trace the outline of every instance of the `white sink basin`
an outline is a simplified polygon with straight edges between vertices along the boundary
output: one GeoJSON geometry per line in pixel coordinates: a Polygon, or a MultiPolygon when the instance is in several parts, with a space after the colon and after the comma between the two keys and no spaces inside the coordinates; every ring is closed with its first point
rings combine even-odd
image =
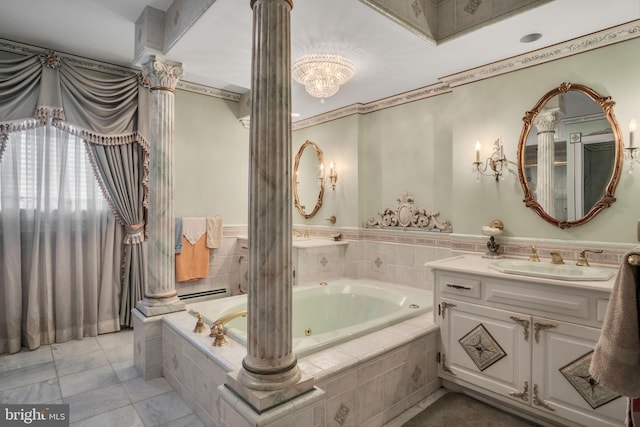
{"type": "Polygon", "coordinates": [[[505,273],[529,276],[548,278],[560,280],[583,281],[602,281],[610,279],[615,273],[614,269],[594,267],[584,267],[567,264],[551,264],[547,262],[532,262],[524,260],[505,259],[488,266],[493,269],[505,273]]]}

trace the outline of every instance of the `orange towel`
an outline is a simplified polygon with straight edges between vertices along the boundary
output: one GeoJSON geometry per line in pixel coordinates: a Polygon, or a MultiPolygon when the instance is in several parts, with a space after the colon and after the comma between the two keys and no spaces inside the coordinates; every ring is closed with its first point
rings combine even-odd
{"type": "Polygon", "coordinates": [[[208,277],[209,273],[209,250],[206,246],[206,240],[207,236],[206,233],[201,235],[195,244],[191,244],[188,239],[183,236],[183,249],[181,253],[175,255],[175,264],[176,280],[179,282],[192,281],[208,277]]]}

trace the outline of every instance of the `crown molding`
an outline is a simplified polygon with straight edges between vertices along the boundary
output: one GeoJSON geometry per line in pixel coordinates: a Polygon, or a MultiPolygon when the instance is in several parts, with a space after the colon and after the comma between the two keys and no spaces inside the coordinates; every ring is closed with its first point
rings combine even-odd
{"type": "Polygon", "coordinates": [[[236,102],[239,102],[242,95],[238,93],[212,87],[196,83],[185,81],[179,80],[175,88],[203,95],[215,97],[224,99],[236,102]]]}
{"type": "Polygon", "coordinates": [[[297,130],[335,120],[355,114],[365,114],[400,105],[432,97],[446,93],[451,92],[451,90],[447,84],[439,82],[435,84],[367,103],[358,103],[305,119],[297,121],[292,124],[292,129],[297,130]]]}
{"type": "MultiPolygon", "coordinates": [[[[54,50],[58,56],[75,65],[84,68],[115,75],[129,75],[139,73],[140,70],[99,61],[54,50]]],[[[0,50],[25,56],[39,54],[51,50],[51,49],[39,47],[4,39],[0,39],[0,50]]]]}
{"type": "Polygon", "coordinates": [[[575,55],[610,45],[640,37],[640,19],[631,22],[580,37],[523,54],[451,75],[438,79],[442,82],[448,84],[451,88],[493,77],[575,55]]]}

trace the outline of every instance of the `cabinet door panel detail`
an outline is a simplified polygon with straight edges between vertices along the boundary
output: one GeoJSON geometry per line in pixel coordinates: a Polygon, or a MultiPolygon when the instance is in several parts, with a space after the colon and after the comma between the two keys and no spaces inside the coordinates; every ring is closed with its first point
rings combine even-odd
{"type": "Polygon", "coordinates": [[[569,363],[569,364],[561,368],[560,371],[563,375],[590,406],[595,409],[621,396],[613,392],[600,385],[597,380],[590,375],[589,368],[593,351],[590,352],[569,363]]]}
{"type": "Polygon", "coordinates": [[[480,324],[473,329],[460,339],[458,341],[481,372],[507,355],[497,341],[493,337],[483,324],[480,324]]]}
{"type": "MultiPolygon", "coordinates": [[[[441,330],[443,346],[442,350],[446,358],[446,366],[459,378],[517,400],[522,401],[523,384],[530,383],[530,362],[531,358],[529,342],[525,341],[521,326],[513,321],[510,317],[517,314],[509,312],[456,301],[456,306],[448,308],[447,317],[441,321],[441,330]],[[504,354],[499,357],[494,357],[493,364],[477,366],[475,360],[467,353],[460,341],[469,336],[470,331],[484,329],[495,341],[504,354]]],[[[492,347],[484,338],[478,342],[487,347],[492,347]]],[[[471,344],[476,343],[476,338],[472,336],[471,344]]]]}
{"type": "Polygon", "coordinates": [[[557,327],[540,331],[540,343],[533,343],[532,360],[532,380],[534,387],[537,387],[539,400],[549,405],[558,415],[586,426],[619,426],[625,411],[626,404],[625,399],[620,398],[604,403],[600,400],[601,405],[594,410],[570,381],[566,378],[562,371],[591,352],[595,346],[600,333],[599,329],[561,322],[551,322],[547,319],[534,318],[533,321],[541,324],[552,323],[557,327]]]}

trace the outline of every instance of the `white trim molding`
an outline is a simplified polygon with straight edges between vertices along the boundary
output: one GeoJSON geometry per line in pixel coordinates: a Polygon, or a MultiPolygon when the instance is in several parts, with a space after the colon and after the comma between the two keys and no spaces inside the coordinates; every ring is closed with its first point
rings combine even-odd
{"type": "Polygon", "coordinates": [[[534,66],[559,59],[640,37],[640,19],[631,22],[590,34],[513,57],[440,78],[441,82],[448,84],[451,88],[534,66]]]}

